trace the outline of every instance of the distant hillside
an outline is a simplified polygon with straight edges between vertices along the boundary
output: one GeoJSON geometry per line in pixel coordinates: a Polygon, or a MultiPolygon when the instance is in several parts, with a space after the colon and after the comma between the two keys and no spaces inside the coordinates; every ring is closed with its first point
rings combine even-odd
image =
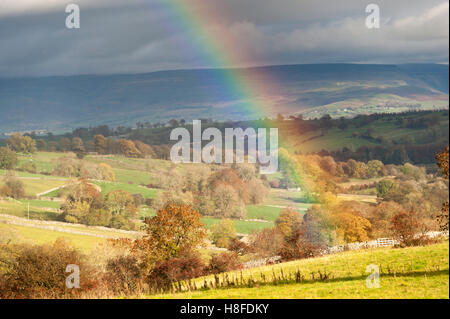
{"type": "MultiPolygon", "coordinates": [[[[196,118],[240,120],[250,117],[243,110],[243,104],[249,102],[229,90],[222,70],[180,70],[131,75],[93,75],[60,77],[0,79],[0,132],[21,131],[44,129],[55,131],[105,124],[112,126],[130,126],[139,121],[159,122],[173,118],[190,120],[196,118]]],[[[296,65],[263,67],[237,70],[246,82],[251,82],[254,87],[260,87],[263,94],[255,98],[272,100],[277,107],[274,113],[292,114],[301,112],[306,117],[319,117],[327,113],[335,117],[382,112],[394,112],[415,109],[427,109],[448,107],[449,78],[449,65],[419,64],[396,65],[323,64],[311,65],[296,65]],[[259,74],[267,74],[272,84],[268,89],[259,74]]]]}
{"type": "MultiPolygon", "coordinates": [[[[321,152],[325,155],[331,155],[340,161],[352,158],[366,162],[372,159],[378,159],[387,164],[402,164],[407,161],[417,164],[435,164],[435,154],[449,144],[449,110],[444,111],[412,111],[396,114],[374,114],[369,116],[361,115],[357,117],[348,119],[319,119],[303,120],[299,118],[292,119],[261,121],[245,121],[213,123],[202,123],[202,130],[212,126],[218,128],[224,133],[225,128],[230,127],[252,128],[271,127],[278,127],[280,137],[280,146],[288,148],[293,152],[305,154],[321,152]],[[401,151],[401,154],[393,154],[397,151],[401,151]]],[[[175,142],[169,140],[170,133],[173,127],[151,128],[136,129],[126,135],[129,139],[142,141],[151,145],[173,144],[175,142]]],[[[185,127],[192,133],[192,123],[188,123],[185,127]]]]}

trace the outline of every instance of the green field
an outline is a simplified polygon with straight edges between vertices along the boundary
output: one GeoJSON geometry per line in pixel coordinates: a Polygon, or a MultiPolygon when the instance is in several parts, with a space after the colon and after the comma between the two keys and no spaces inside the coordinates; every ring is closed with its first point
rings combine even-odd
{"type": "Polygon", "coordinates": [[[11,225],[0,223],[0,232],[4,232],[7,236],[11,233],[12,241],[18,243],[23,243],[40,244],[51,243],[60,238],[67,240],[82,251],[88,253],[98,244],[103,242],[107,239],[91,236],[66,233],[55,231],[15,225],[11,225]]]}
{"type": "Polygon", "coordinates": [[[301,211],[305,211],[313,204],[309,203],[305,203],[303,197],[304,199],[304,194],[300,191],[291,191],[284,189],[271,189],[268,197],[269,197],[266,201],[266,205],[278,206],[282,208],[286,208],[289,207],[301,211]]]}
{"type": "MultiPolygon", "coordinates": [[[[27,174],[23,173],[18,175],[19,178],[24,185],[25,195],[28,196],[35,196],[38,194],[45,192],[54,188],[60,187],[65,185],[68,183],[68,179],[60,178],[56,177],[54,178],[46,176],[42,176],[36,177],[32,176],[20,177],[27,174]]],[[[1,187],[4,183],[3,179],[0,178],[0,185],[1,187]]]]}
{"type": "MultiPolygon", "coordinates": [[[[440,122],[429,128],[414,129],[399,126],[394,119],[380,119],[362,126],[350,125],[345,129],[341,129],[334,127],[325,131],[321,130],[308,132],[300,136],[293,134],[289,145],[293,145],[295,150],[300,150],[303,154],[312,152],[339,150],[345,147],[353,147],[355,150],[362,146],[375,146],[381,144],[373,140],[353,136],[353,132],[364,133],[371,129],[373,137],[382,137],[387,140],[399,142],[401,144],[418,144],[437,143],[448,144],[448,140],[449,120],[447,111],[436,113],[440,115],[440,122]],[[423,139],[425,135],[433,133],[434,134],[438,133],[433,140],[425,141],[423,139]]],[[[424,118],[433,116],[433,114],[421,115],[410,114],[408,115],[402,115],[402,119],[415,118],[424,118]]]]}
{"type": "Polygon", "coordinates": [[[20,202],[27,205],[28,203],[30,206],[31,207],[50,208],[59,209],[61,205],[61,202],[57,201],[45,200],[22,200],[18,201],[20,202]]]}
{"type": "Polygon", "coordinates": [[[258,219],[270,221],[275,221],[279,214],[282,209],[278,207],[267,206],[261,205],[248,205],[247,208],[247,218],[250,219],[258,219]]]}
{"type": "MultiPolygon", "coordinates": [[[[240,220],[233,220],[237,233],[244,234],[249,234],[253,232],[251,231],[259,231],[263,229],[270,228],[274,226],[273,222],[252,221],[240,220]]],[[[222,220],[218,218],[206,217],[200,219],[207,229],[211,229],[212,226],[220,222],[222,220]]]]}
{"type": "Polygon", "coordinates": [[[100,186],[102,190],[102,194],[105,195],[111,191],[116,190],[123,190],[128,192],[131,194],[140,194],[144,196],[144,198],[155,198],[158,192],[158,190],[154,189],[150,189],[139,185],[122,183],[102,182],[94,181],[93,183],[100,186]]]}
{"type": "Polygon", "coordinates": [[[56,220],[59,214],[58,209],[60,204],[56,202],[46,201],[29,200],[19,201],[10,201],[0,200],[0,214],[12,215],[13,216],[28,218],[29,215],[30,219],[47,220],[56,220]],[[29,204],[29,211],[28,208],[28,202],[29,204]]]}
{"type": "Polygon", "coordinates": [[[36,165],[37,172],[42,172],[51,173],[57,165],[57,160],[61,158],[76,158],[75,154],[70,152],[68,153],[44,152],[37,152],[34,154],[25,155],[23,154],[19,156],[19,167],[26,162],[30,162],[36,165]]]}
{"type": "MultiPolygon", "coordinates": [[[[402,248],[386,248],[345,252],[316,258],[306,259],[269,266],[243,270],[242,275],[245,281],[251,278],[257,282],[250,287],[210,289],[184,293],[144,296],[150,298],[173,298],[180,299],[203,298],[237,298],[241,299],[264,298],[272,299],[285,298],[401,298],[449,298],[449,245],[447,241],[442,243],[424,247],[402,248]],[[379,266],[380,272],[380,288],[366,288],[366,279],[370,272],[366,273],[366,267],[371,264],[379,266]],[[273,275],[281,276],[281,270],[287,279],[291,272],[300,271],[306,278],[300,283],[288,279],[275,285],[270,282],[273,275]],[[316,280],[311,280],[311,272],[317,277],[318,271],[331,273],[330,279],[324,281],[316,280]],[[261,278],[261,273],[268,279],[265,283],[261,278]]],[[[205,281],[214,281],[213,276],[195,279],[195,281],[200,287],[205,281]]],[[[240,278],[241,272],[228,272],[229,279],[235,277],[240,278]]],[[[218,278],[222,282],[223,275],[218,278]]]]}

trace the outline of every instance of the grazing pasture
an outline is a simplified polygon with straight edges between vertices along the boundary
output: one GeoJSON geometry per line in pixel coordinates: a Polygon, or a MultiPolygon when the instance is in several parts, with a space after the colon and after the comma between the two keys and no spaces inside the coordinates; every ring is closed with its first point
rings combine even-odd
{"type": "MultiPolygon", "coordinates": [[[[332,255],[283,263],[279,264],[231,272],[218,276],[219,286],[228,278],[231,282],[234,277],[238,287],[215,288],[174,294],[161,294],[146,296],[144,298],[174,298],[178,299],[213,298],[235,298],[240,299],[265,298],[272,299],[287,298],[376,298],[449,298],[449,247],[447,242],[424,247],[398,248],[383,248],[344,252],[332,255]],[[370,272],[366,272],[367,265],[378,265],[380,272],[380,288],[368,288],[365,283],[370,272]],[[294,278],[293,273],[300,273],[302,279],[294,278]],[[320,279],[321,274],[327,274],[327,279],[320,279]],[[241,287],[238,282],[244,282],[241,287]]],[[[198,287],[202,287],[205,282],[216,282],[213,275],[192,280],[198,287]]]]}

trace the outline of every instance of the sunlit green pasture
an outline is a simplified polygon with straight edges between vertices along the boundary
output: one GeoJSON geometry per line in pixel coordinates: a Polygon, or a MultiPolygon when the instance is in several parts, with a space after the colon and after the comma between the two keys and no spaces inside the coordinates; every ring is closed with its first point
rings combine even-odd
{"type": "MultiPolygon", "coordinates": [[[[242,275],[245,280],[252,278],[257,282],[253,287],[231,288],[221,288],[174,294],[163,294],[144,296],[148,298],[175,298],[179,299],[202,298],[267,298],[271,299],[286,298],[449,298],[449,246],[447,241],[443,243],[423,247],[401,248],[385,248],[345,252],[316,258],[306,259],[274,265],[243,270],[242,275]],[[380,270],[380,288],[367,288],[366,279],[371,272],[365,272],[368,265],[377,265],[380,270]],[[281,269],[287,278],[291,272],[299,271],[306,277],[302,283],[297,283],[293,280],[287,280],[276,285],[271,284],[272,275],[281,276],[281,269]],[[331,279],[324,281],[311,281],[311,274],[318,275],[318,271],[331,273],[331,279]],[[265,284],[261,278],[261,273],[267,278],[265,284]]],[[[195,279],[196,284],[200,287],[205,281],[215,281],[212,276],[195,279]]],[[[235,277],[240,278],[241,272],[237,271],[228,273],[229,278],[235,277]]],[[[220,275],[218,280],[222,281],[224,276],[220,275]]]]}

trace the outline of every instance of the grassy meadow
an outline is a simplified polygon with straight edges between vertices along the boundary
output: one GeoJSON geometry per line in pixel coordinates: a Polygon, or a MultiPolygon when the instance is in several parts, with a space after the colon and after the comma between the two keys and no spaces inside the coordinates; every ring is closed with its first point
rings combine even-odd
{"type": "MultiPolygon", "coordinates": [[[[40,220],[58,220],[59,208],[63,202],[63,198],[58,198],[64,186],[69,185],[73,179],[57,176],[19,171],[14,173],[24,184],[26,194],[30,199],[18,201],[0,201],[0,214],[5,214],[40,220]],[[36,196],[43,193],[42,198],[36,196]]],[[[111,166],[116,178],[116,182],[98,181],[91,182],[99,186],[104,197],[108,192],[115,190],[124,190],[132,194],[140,194],[146,199],[155,199],[162,190],[149,188],[144,186],[153,182],[153,173],[173,167],[171,162],[157,159],[137,159],[120,156],[103,156],[87,155],[83,161],[87,163],[105,163],[111,166]]],[[[290,207],[302,212],[312,205],[299,201],[302,196],[301,192],[278,189],[272,189],[266,201],[260,205],[247,205],[247,217],[243,220],[233,220],[238,234],[247,234],[274,226],[274,222],[283,208],[290,207]]],[[[32,155],[19,155],[19,162],[32,161],[37,167],[38,172],[51,173],[61,158],[76,158],[73,153],[38,152],[32,155]]],[[[156,212],[151,208],[145,205],[140,208],[140,218],[154,216],[156,212]]],[[[201,219],[208,229],[219,222],[221,218],[205,217],[201,219]]],[[[183,175],[186,165],[180,165],[175,168],[183,175]]],[[[0,186],[4,183],[1,176],[6,174],[6,170],[0,170],[0,186]]]]}
{"type": "MultiPolygon", "coordinates": [[[[268,298],[266,299],[342,298],[449,298],[449,246],[448,242],[423,247],[401,248],[384,248],[344,252],[327,256],[296,261],[226,273],[218,276],[221,283],[226,276],[247,282],[250,278],[255,281],[249,287],[247,283],[238,288],[228,288],[206,289],[196,291],[173,294],[159,294],[144,297],[153,298],[174,298],[178,299],[209,298],[220,299],[224,298],[251,299],[268,298]],[[366,279],[370,272],[366,272],[366,267],[371,264],[379,266],[380,272],[380,288],[366,288],[366,279]],[[300,284],[288,276],[297,270],[305,277],[300,284]],[[331,274],[328,280],[311,280],[312,273],[317,278],[318,272],[331,274]],[[273,276],[278,277],[284,276],[286,280],[278,280],[274,285],[272,281],[273,276]]],[[[193,281],[200,287],[205,281],[214,282],[214,276],[199,278],[193,281]]]]}

